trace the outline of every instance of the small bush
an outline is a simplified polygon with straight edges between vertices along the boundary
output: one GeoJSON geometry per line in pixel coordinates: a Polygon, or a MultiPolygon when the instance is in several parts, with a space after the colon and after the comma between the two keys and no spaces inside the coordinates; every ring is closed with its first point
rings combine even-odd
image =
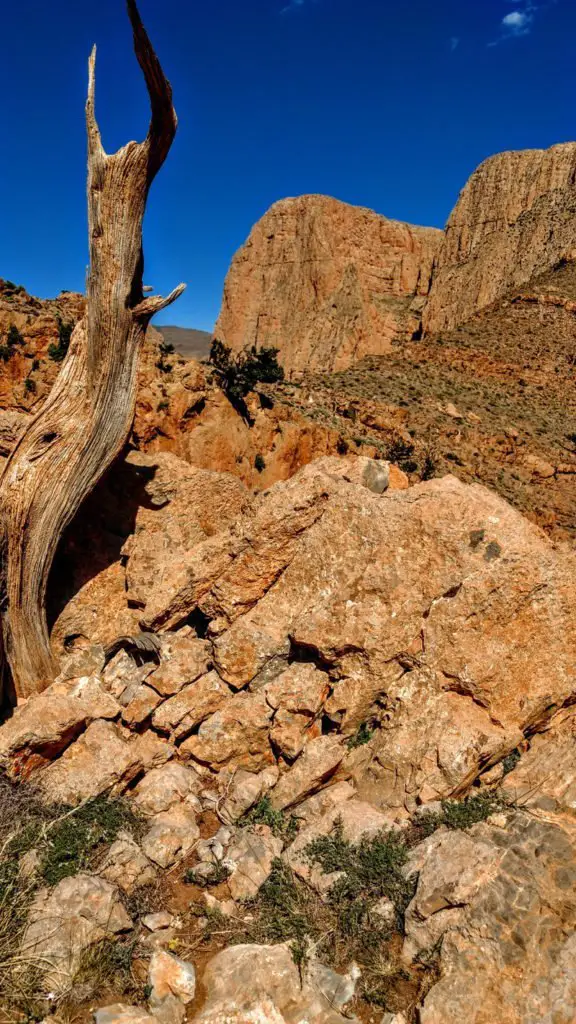
{"type": "Polygon", "coordinates": [[[359,727],[354,736],[350,737],[347,744],[349,749],[354,749],[366,744],[371,740],[374,735],[375,730],[370,727],[369,723],[363,722],[359,727]]]}
{"type": "Polygon", "coordinates": [[[261,453],[257,453],[255,457],[254,464],[255,469],[260,473],[265,469],[266,465],[264,458],[261,453]]]}
{"type": "Polygon", "coordinates": [[[415,888],[413,880],[407,880],[401,870],[406,862],[409,850],[405,840],[400,833],[393,831],[384,831],[370,837],[363,837],[356,846],[344,837],[341,820],[336,825],[331,835],[318,837],[306,848],[310,861],[320,865],[324,873],[343,872],[344,876],[338,879],[330,891],[330,897],[341,919],[341,926],[347,931],[359,929],[365,920],[369,906],[383,897],[390,898],[401,915],[413,897],[415,888]]]}
{"type": "Polygon", "coordinates": [[[48,355],[54,362],[62,362],[67,354],[74,326],[73,322],[66,322],[62,321],[61,317],[57,315],[58,333],[58,344],[51,344],[48,348],[48,355]]]}
{"type": "Polygon", "coordinates": [[[434,832],[441,826],[454,830],[465,830],[473,825],[486,820],[492,814],[500,810],[505,806],[501,798],[489,792],[483,792],[477,795],[470,796],[463,800],[446,800],[442,802],[442,810],[436,814],[428,812],[421,814],[415,823],[411,841],[412,846],[434,832]]]}
{"type": "Polygon", "coordinates": [[[515,749],[503,759],[502,763],[504,771],[504,775],[506,775],[513,771],[521,759],[521,754],[519,750],[515,749]]]}
{"type": "Polygon", "coordinates": [[[24,381],[24,388],[26,393],[31,394],[35,394],[37,389],[35,381],[31,377],[27,377],[24,381]]]}
{"type": "Polygon", "coordinates": [[[157,410],[158,412],[165,411],[169,409],[169,401],[166,399],[164,399],[159,402],[157,406],[157,410]]]}
{"type": "Polygon", "coordinates": [[[5,362],[9,361],[13,354],[13,349],[7,345],[3,344],[0,347],[0,361],[5,362]]]}
{"type": "Polygon", "coordinates": [[[248,825],[263,824],[269,826],[276,837],[283,839],[286,843],[290,843],[295,837],[299,829],[298,819],[291,815],[287,816],[284,812],[274,809],[268,796],[263,796],[252,809],[243,816],[241,824],[248,825]]]}
{"type": "Polygon", "coordinates": [[[221,387],[231,402],[244,418],[250,419],[244,398],[260,383],[278,383],[284,379],[284,371],[277,361],[278,349],[267,347],[258,348],[254,345],[234,356],[229,348],[218,340],[214,340],[210,349],[209,361],[219,377],[221,387]]]}
{"type": "Polygon", "coordinates": [[[411,442],[407,442],[401,439],[396,439],[389,444],[386,452],[386,456],[389,461],[399,466],[404,472],[409,473],[416,472],[418,465],[414,457],[415,447],[411,442]]]}
{"type": "Polygon", "coordinates": [[[40,361],[38,358],[34,358],[32,363],[31,372],[33,372],[37,371],[40,367],[40,361]]]}
{"type": "Polygon", "coordinates": [[[8,331],[7,338],[7,345],[11,347],[20,346],[25,343],[25,339],[21,333],[15,325],[11,325],[8,331]]]}

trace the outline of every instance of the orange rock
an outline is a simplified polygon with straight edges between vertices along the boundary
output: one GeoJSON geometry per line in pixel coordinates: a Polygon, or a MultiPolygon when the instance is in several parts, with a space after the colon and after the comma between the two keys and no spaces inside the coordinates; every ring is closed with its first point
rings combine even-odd
{"type": "Polygon", "coordinates": [[[280,200],[255,225],[246,244],[236,254],[226,280],[221,313],[215,329],[215,336],[236,351],[247,345],[272,346],[280,350],[280,360],[287,371],[343,369],[366,354],[389,352],[394,338],[409,339],[419,330],[423,301],[428,292],[434,260],[443,238],[440,230],[416,227],[387,219],[369,210],[349,205],[325,196],[314,195],[280,200]]]}
{"type": "Polygon", "coordinates": [[[424,326],[427,333],[441,332],[459,325],[514,287],[526,284],[531,278],[548,270],[575,250],[576,234],[572,215],[573,182],[576,169],[576,143],[566,143],[549,149],[501,153],[485,161],[469,179],[446,226],[445,240],[439,252],[432,286],[424,314],[424,326]]]}

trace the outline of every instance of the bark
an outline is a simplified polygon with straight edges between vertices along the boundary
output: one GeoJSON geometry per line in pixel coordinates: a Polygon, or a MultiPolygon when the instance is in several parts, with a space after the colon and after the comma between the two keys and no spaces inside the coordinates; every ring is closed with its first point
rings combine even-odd
{"type": "Polygon", "coordinates": [[[143,295],[142,224],[149,187],[168,154],[177,126],[171,90],[143,26],[134,0],[128,0],[128,12],[133,29],[135,50],[149,93],[152,113],[148,134],[143,143],[130,142],[113,155],[104,152],[94,110],[95,78],[95,48],[90,57],[86,117],[88,141],[88,221],[90,256],[86,315],[74,330],[68,353],[48,399],[29,426],[9,458],[0,479],[0,612],[2,624],[4,682],[23,698],[44,688],[54,677],[55,667],[50,647],[45,608],[47,581],[59,539],[84,499],[126,443],[134,416],[138,359],[149,319],[176,299],[185,287],[181,285],[166,298],[143,295]]]}

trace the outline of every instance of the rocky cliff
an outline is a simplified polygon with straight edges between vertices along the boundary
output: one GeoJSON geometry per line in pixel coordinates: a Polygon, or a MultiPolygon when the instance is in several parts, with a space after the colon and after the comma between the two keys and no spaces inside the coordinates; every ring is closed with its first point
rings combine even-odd
{"type": "Polygon", "coordinates": [[[501,153],[485,161],[469,179],[446,226],[445,237],[437,258],[430,295],[424,314],[425,331],[431,334],[458,326],[479,310],[501,297],[511,288],[523,285],[533,277],[544,273],[576,249],[576,143],[567,143],[550,149],[501,153]]]}
{"type": "Polygon", "coordinates": [[[275,204],[254,227],[247,241],[234,258],[225,285],[222,309],[214,334],[235,351],[252,344],[278,347],[284,368],[289,372],[307,369],[342,369],[366,355],[387,352],[395,339],[408,340],[420,331],[422,306],[430,286],[432,265],[442,240],[442,232],[391,221],[367,209],[355,207],[328,197],[311,195],[285,199],[275,204]]]}

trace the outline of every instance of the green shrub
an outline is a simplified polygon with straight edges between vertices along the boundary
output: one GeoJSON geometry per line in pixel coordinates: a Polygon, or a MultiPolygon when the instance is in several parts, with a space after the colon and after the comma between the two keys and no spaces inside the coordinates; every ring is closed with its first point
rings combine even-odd
{"type": "Polygon", "coordinates": [[[244,418],[250,419],[244,399],[260,383],[278,383],[284,379],[284,371],[277,361],[278,349],[267,347],[258,348],[255,344],[234,356],[229,348],[218,340],[214,340],[210,349],[209,361],[217,374],[222,388],[231,402],[244,418]]]}
{"type": "Polygon", "coordinates": [[[11,325],[8,331],[7,338],[7,342],[8,346],[13,347],[23,345],[25,341],[24,337],[15,325],[11,325]]]}
{"type": "Polygon", "coordinates": [[[359,727],[356,733],[351,737],[349,739],[347,744],[349,749],[354,749],[366,744],[371,740],[374,735],[375,730],[370,727],[369,723],[363,722],[359,727]]]}
{"type": "Polygon", "coordinates": [[[254,465],[256,470],[260,473],[265,469],[266,464],[263,456],[258,452],[255,457],[254,465]]]}
{"type": "Polygon", "coordinates": [[[299,828],[298,820],[292,815],[287,816],[284,812],[274,809],[268,796],[263,796],[252,809],[243,816],[241,824],[248,825],[263,824],[269,826],[276,837],[283,839],[286,843],[290,843],[295,837],[299,828]]]}
{"type": "Polygon", "coordinates": [[[73,322],[64,322],[60,316],[57,316],[58,332],[58,344],[51,344],[48,349],[48,355],[54,362],[62,362],[67,354],[74,326],[73,322]]]}
{"type": "Polygon", "coordinates": [[[307,855],[311,862],[319,864],[325,874],[343,871],[343,876],[337,879],[330,891],[330,899],[338,911],[342,926],[346,932],[360,928],[365,921],[370,905],[385,896],[391,900],[402,915],[415,892],[414,881],[406,879],[402,871],[408,857],[409,848],[401,834],[393,830],[380,832],[376,836],[364,837],[355,845],[344,837],[342,822],[338,820],[331,835],[317,837],[307,848],[307,855]]]}
{"type": "Polygon", "coordinates": [[[6,345],[2,344],[0,347],[0,361],[7,362],[9,361],[13,354],[13,349],[6,345]]]}
{"type": "Polygon", "coordinates": [[[169,409],[169,402],[167,399],[163,399],[158,403],[157,408],[157,412],[165,411],[169,409]]]}
{"type": "Polygon", "coordinates": [[[37,389],[35,381],[32,378],[28,377],[24,380],[24,388],[26,393],[31,394],[35,394],[37,389]]]}
{"type": "Polygon", "coordinates": [[[98,850],[115,840],[119,832],[127,829],[138,835],[142,829],[142,823],[135,815],[130,804],[122,800],[114,800],[104,797],[100,797],[80,807],[71,814],[66,814],[56,821],[48,834],[48,842],[42,858],[41,873],[47,884],[56,885],[61,879],[78,873],[91,865],[98,850]]]}

